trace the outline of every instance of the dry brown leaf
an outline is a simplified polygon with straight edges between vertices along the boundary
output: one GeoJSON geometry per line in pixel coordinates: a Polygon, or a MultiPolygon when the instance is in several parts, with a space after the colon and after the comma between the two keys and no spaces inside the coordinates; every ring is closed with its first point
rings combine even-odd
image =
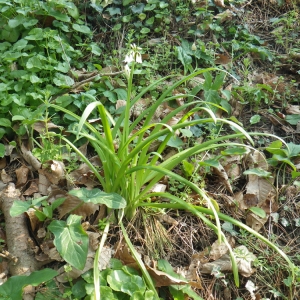
{"type": "Polygon", "coordinates": [[[257,206],[258,202],[258,198],[256,194],[244,194],[241,202],[239,202],[239,208],[243,210],[249,209],[250,207],[257,206]]]}
{"type": "Polygon", "coordinates": [[[219,7],[225,7],[224,0],[214,0],[214,4],[219,7]]]}
{"type": "Polygon", "coordinates": [[[188,284],[188,281],[179,279],[172,276],[167,273],[164,272],[153,268],[148,266],[146,266],[146,268],[149,273],[151,277],[154,281],[155,283],[155,287],[169,286],[172,285],[184,285],[188,284]]]}
{"type": "Polygon", "coordinates": [[[49,191],[48,190],[51,184],[50,182],[45,175],[44,175],[42,170],[40,168],[38,171],[39,175],[38,188],[39,193],[43,195],[48,195],[49,193],[49,191]]]}
{"type": "Polygon", "coordinates": [[[26,213],[27,216],[30,222],[30,225],[33,232],[42,224],[41,222],[37,217],[35,213],[35,209],[31,208],[29,208],[29,209],[26,213]]]}
{"type": "Polygon", "coordinates": [[[59,128],[59,126],[55,125],[56,124],[50,122],[46,123],[46,122],[39,121],[37,122],[33,125],[33,129],[40,133],[41,133],[45,132],[46,128],[48,129],[59,128]]]}
{"type": "Polygon", "coordinates": [[[68,195],[67,194],[66,199],[62,205],[60,205],[58,209],[59,213],[59,217],[61,218],[68,213],[72,211],[73,214],[79,215],[83,217],[84,218],[93,214],[98,210],[99,210],[99,204],[87,203],[85,203],[76,197],[74,196],[68,195]]]}
{"type": "Polygon", "coordinates": [[[27,183],[28,179],[29,170],[28,167],[24,166],[22,166],[15,171],[17,178],[17,180],[16,187],[19,188],[23,186],[27,183]]]}
{"type": "Polygon", "coordinates": [[[6,158],[4,157],[2,158],[0,158],[0,170],[5,168],[7,164],[6,158]]]}
{"type": "Polygon", "coordinates": [[[233,12],[228,9],[220,13],[213,17],[216,19],[218,19],[221,24],[227,21],[233,20],[232,19],[234,15],[233,12]]]}
{"type": "Polygon", "coordinates": [[[220,177],[220,181],[224,184],[228,192],[229,191],[232,195],[233,193],[233,192],[230,181],[229,180],[228,176],[224,168],[220,163],[219,166],[220,167],[213,167],[213,173],[219,176],[220,177]]]}
{"type": "MultiPolygon", "coordinates": [[[[95,176],[94,174],[86,163],[84,163],[79,166],[79,168],[71,172],[70,173],[67,179],[69,179],[72,181],[70,182],[73,186],[73,184],[80,185],[84,185],[89,188],[93,188],[100,184],[95,180],[95,176]]],[[[90,162],[96,167],[101,167],[102,165],[100,160],[98,156],[95,156],[90,159],[90,162]]]]}
{"type": "Polygon", "coordinates": [[[175,219],[166,214],[160,214],[159,213],[158,218],[160,222],[164,222],[171,225],[176,226],[179,224],[175,219]]]}
{"type": "Polygon", "coordinates": [[[286,113],[289,114],[293,114],[300,115],[300,106],[298,105],[289,105],[287,109],[286,108],[286,113]]]}
{"type": "MultiPolygon", "coordinates": [[[[212,244],[210,253],[209,254],[209,259],[212,260],[216,260],[218,259],[228,252],[229,250],[225,242],[218,243],[220,242],[217,240],[212,244]]],[[[233,237],[229,237],[228,239],[227,237],[227,241],[232,248],[234,247],[235,243],[235,241],[233,237]]]]}
{"type": "Polygon", "coordinates": [[[276,199],[276,195],[271,192],[270,192],[268,196],[265,200],[265,201],[262,202],[257,206],[263,209],[266,213],[266,214],[270,214],[275,212],[277,211],[279,207],[277,201],[274,199],[276,199]]]}
{"type": "Polygon", "coordinates": [[[231,62],[231,58],[228,55],[224,54],[217,54],[217,59],[215,59],[215,64],[220,64],[225,65],[231,62]]]}
{"type": "Polygon", "coordinates": [[[264,225],[267,221],[269,217],[268,215],[264,218],[260,218],[260,217],[253,213],[248,213],[246,217],[246,224],[254,230],[258,232],[260,231],[260,230],[264,225]]]}
{"type": "MultiPolygon", "coordinates": [[[[236,259],[239,273],[245,277],[247,277],[251,276],[254,272],[254,271],[251,267],[251,263],[255,260],[255,256],[244,246],[240,246],[236,248],[235,247],[234,251],[236,255],[236,259]],[[242,254],[239,258],[238,253],[242,254]]],[[[210,274],[211,274],[214,269],[217,268],[222,272],[228,272],[232,271],[232,265],[230,257],[227,253],[219,259],[213,262],[210,262],[205,264],[201,266],[200,271],[201,273],[210,274]]]]}
{"type": "Polygon", "coordinates": [[[0,177],[3,183],[5,184],[9,182],[13,181],[13,178],[9,175],[6,173],[4,169],[3,168],[0,174],[0,177]]]}
{"type": "Polygon", "coordinates": [[[248,182],[246,186],[246,188],[247,194],[254,195],[256,195],[258,200],[258,204],[262,203],[266,199],[268,195],[273,189],[273,185],[266,179],[265,179],[253,174],[249,174],[251,175],[248,175],[248,182]]]}
{"type": "Polygon", "coordinates": [[[30,186],[25,191],[23,194],[25,196],[30,196],[38,192],[39,191],[38,184],[38,180],[33,180],[30,182],[30,186]]]}
{"type": "Polygon", "coordinates": [[[65,167],[63,162],[54,160],[49,160],[43,164],[43,168],[41,169],[39,173],[45,175],[50,182],[51,183],[56,185],[60,183],[61,181],[65,179],[65,167]]]}
{"type": "MultiPolygon", "coordinates": [[[[235,162],[231,163],[228,163],[228,161],[226,161],[227,163],[224,167],[225,170],[228,175],[229,178],[231,178],[231,180],[237,180],[241,176],[242,170],[241,172],[241,167],[240,163],[235,162]]],[[[240,158],[239,159],[240,161],[240,158]]]]}

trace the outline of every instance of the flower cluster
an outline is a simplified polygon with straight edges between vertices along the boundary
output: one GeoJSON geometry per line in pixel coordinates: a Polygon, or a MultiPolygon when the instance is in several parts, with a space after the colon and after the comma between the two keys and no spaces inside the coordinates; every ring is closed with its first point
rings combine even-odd
{"type": "Polygon", "coordinates": [[[138,63],[142,63],[142,56],[140,52],[140,50],[142,50],[143,49],[139,47],[134,44],[131,44],[131,49],[125,57],[124,62],[125,64],[124,69],[126,77],[129,78],[130,74],[130,66],[129,66],[132,61],[133,63],[133,61],[138,63]]]}

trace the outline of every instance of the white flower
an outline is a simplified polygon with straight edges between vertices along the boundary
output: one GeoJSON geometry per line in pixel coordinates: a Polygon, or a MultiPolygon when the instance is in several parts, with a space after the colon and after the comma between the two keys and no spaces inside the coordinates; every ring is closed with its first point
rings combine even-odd
{"type": "Polygon", "coordinates": [[[131,49],[125,57],[124,62],[125,63],[124,70],[126,77],[128,78],[130,77],[130,73],[131,71],[130,66],[129,68],[130,63],[134,61],[138,63],[142,63],[142,56],[140,52],[141,49],[142,51],[142,48],[138,47],[134,44],[131,44],[131,49]]]}
{"type": "Polygon", "coordinates": [[[129,79],[131,70],[128,64],[125,64],[124,69],[125,77],[126,75],[127,79],[129,79]]]}

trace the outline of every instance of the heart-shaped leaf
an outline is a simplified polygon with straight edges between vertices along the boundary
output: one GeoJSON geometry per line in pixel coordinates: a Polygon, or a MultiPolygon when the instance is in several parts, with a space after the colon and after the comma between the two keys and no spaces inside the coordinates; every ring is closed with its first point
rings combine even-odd
{"type": "Polygon", "coordinates": [[[81,217],[76,215],[70,215],[67,220],[67,222],[63,221],[52,221],[48,228],[55,236],[54,243],[59,253],[66,262],[78,269],[81,270],[84,268],[86,261],[88,251],[88,247],[89,239],[87,234],[81,225],[81,217]]]}
{"type": "Polygon", "coordinates": [[[115,193],[106,193],[97,188],[90,190],[89,190],[85,188],[80,188],[82,189],[75,190],[75,189],[70,191],[69,194],[77,197],[81,200],[86,203],[90,202],[94,204],[105,204],[108,208],[117,209],[125,208],[126,206],[126,200],[122,197],[119,195],[115,193]]]}

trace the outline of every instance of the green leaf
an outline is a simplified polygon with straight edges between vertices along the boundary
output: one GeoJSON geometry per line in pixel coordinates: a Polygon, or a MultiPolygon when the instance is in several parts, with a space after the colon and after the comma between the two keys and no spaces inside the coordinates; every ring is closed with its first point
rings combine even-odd
{"type": "Polygon", "coordinates": [[[199,163],[200,166],[205,166],[214,167],[218,168],[220,165],[218,160],[216,159],[210,159],[200,162],[199,163]]]}
{"type": "Polygon", "coordinates": [[[110,16],[117,15],[115,14],[121,15],[121,11],[120,8],[116,7],[109,7],[111,8],[107,8],[106,11],[108,11],[110,16]]]}
{"type": "Polygon", "coordinates": [[[0,118],[0,126],[7,127],[11,127],[11,121],[8,119],[4,118],[0,118]]]}
{"type": "Polygon", "coordinates": [[[70,77],[66,75],[64,75],[60,73],[56,73],[54,78],[53,79],[54,84],[60,87],[71,87],[75,83],[73,79],[70,77]]]}
{"type": "Polygon", "coordinates": [[[289,124],[293,125],[297,125],[297,124],[300,120],[300,116],[298,113],[297,115],[295,114],[293,115],[287,115],[285,119],[285,122],[286,120],[289,124]]]}
{"type": "Polygon", "coordinates": [[[145,27],[144,27],[140,30],[140,33],[145,34],[149,33],[151,30],[149,28],[145,27]]]}
{"type": "Polygon", "coordinates": [[[259,122],[260,122],[261,117],[259,116],[261,115],[253,115],[250,119],[250,124],[255,124],[259,122]]]}
{"type": "Polygon", "coordinates": [[[122,3],[123,1],[123,6],[126,6],[134,1],[135,0],[123,0],[122,3]]]}
{"type": "Polygon", "coordinates": [[[223,151],[221,151],[221,154],[224,155],[243,155],[247,153],[247,149],[244,147],[236,147],[232,148],[229,148],[223,151]]]}
{"type": "Polygon", "coordinates": [[[300,153],[300,145],[297,145],[293,143],[287,143],[288,151],[288,155],[289,153],[288,157],[294,157],[299,155],[300,153]]]}
{"type": "Polygon", "coordinates": [[[127,91],[124,89],[118,88],[113,91],[117,94],[119,100],[123,100],[127,99],[127,91]]]}
{"type": "Polygon", "coordinates": [[[191,66],[192,61],[192,57],[180,46],[175,48],[177,49],[177,57],[181,62],[183,64],[184,68],[187,68],[190,64],[191,66]]]}
{"type": "Polygon", "coordinates": [[[54,17],[57,20],[69,23],[71,21],[69,17],[64,13],[62,13],[54,9],[49,9],[48,13],[49,15],[54,17]]]}
{"type": "Polygon", "coordinates": [[[272,173],[264,170],[260,168],[252,168],[254,169],[250,169],[243,172],[244,175],[256,175],[260,177],[267,178],[272,178],[272,173]]]}
{"type": "Polygon", "coordinates": [[[13,204],[10,209],[10,215],[13,217],[17,216],[27,211],[31,206],[31,202],[15,200],[13,203],[13,204]]]}
{"type": "Polygon", "coordinates": [[[285,152],[281,149],[282,147],[282,142],[279,140],[277,140],[273,142],[265,149],[269,152],[273,154],[278,154],[285,155],[285,152]]]}
{"type": "Polygon", "coordinates": [[[81,200],[86,203],[103,204],[104,204],[108,207],[114,209],[118,209],[125,208],[126,206],[126,200],[122,197],[119,195],[115,193],[107,193],[103,192],[99,189],[95,188],[91,190],[89,190],[85,188],[80,188],[82,189],[75,189],[71,190],[68,194],[78,197],[81,200]]]}
{"type": "Polygon", "coordinates": [[[118,300],[118,299],[114,294],[112,289],[110,288],[112,287],[106,286],[100,286],[100,290],[101,300],[118,300]]]}
{"type": "Polygon", "coordinates": [[[5,155],[5,147],[1,142],[0,144],[0,158],[3,158],[5,155]]]}
{"type": "Polygon", "coordinates": [[[22,292],[24,287],[28,285],[38,286],[39,285],[44,282],[51,280],[53,278],[58,275],[57,271],[47,268],[44,269],[39,271],[32,272],[29,276],[15,276],[11,277],[5,282],[0,286],[0,298],[2,299],[13,300],[22,300],[22,292]]]}
{"type": "Polygon", "coordinates": [[[27,40],[42,40],[43,38],[43,29],[41,28],[35,28],[31,30],[25,38],[27,40]]]}
{"type": "Polygon", "coordinates": [[[67,8],[69,15],[73,17],[73,18],[77,20],[79,17],[79,12],[77,7],[74,3],[70,2],[67,3],[67,8]]]}
{"type": "Polygon", "coordinates": [[[183,170],[185,174],[186,177],[191,177],[193,174],[195,167],[194,169],[194,165],[186,160],[183,160],[182,162],[183,170]]]}
{"type": "Polygon", "coordinates": [[[10,28],[14,28],[24,23],[26,19],[24,16],[20,15],[19,14],[16,18],[9,20],[8,24],[10,28]]]}
{"type": "Polygon", "coordinates": [[[54,244],[62,258],[71,265],[80,270],[84,268],[86,261],[88,251],[88,247],[89,239],[87,234],[84,230],[80,222],[81,216],[74,215],[70,215],[66,221],[59,221],[55,220],[51,222],[48,228],[55,236],[54,240],[54,244]]]}
{"type": "Polygon", "coordinates": [[[262,208],[256,207],[250,207],[249,210],[261,218],[265,218],[266,217],[266,213],[262,208]]]}
{"type": "Polygon", "coordinates": [[[82,33],[88,34],[92,34],[92,32],[88,26],[76,24],[73,24],[72,26],[74,30],[75,30],[82,33]]]}
{"type": "Polygon", "coordinates": [[[114,270],[109,273],[107,277],[107,281],[111,288],[116,291],[120,291],[127,294],[131,296],[135,293],[133,292],[139,291],[143,293],[146,289],[146,287],[145,283],[141,277],[136,275],[133,275],[129,274],[123,270],[114,270]]]}

